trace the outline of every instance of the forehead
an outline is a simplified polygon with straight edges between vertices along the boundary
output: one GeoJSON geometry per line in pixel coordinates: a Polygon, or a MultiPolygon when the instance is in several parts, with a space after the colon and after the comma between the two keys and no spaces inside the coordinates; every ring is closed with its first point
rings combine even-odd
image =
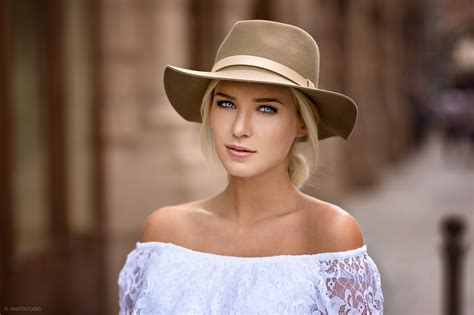
{"type": "Polygon", "coordinates": [[[282,86],[259,83],[248,82],[228,81],[222,81],[215,87],[215,92],[224,92],[227,94],[234,96],[244,95],[252,97],[268,97],[280,99],[286,102],[293,100],[293,95],[290,88],[282,86]]]}

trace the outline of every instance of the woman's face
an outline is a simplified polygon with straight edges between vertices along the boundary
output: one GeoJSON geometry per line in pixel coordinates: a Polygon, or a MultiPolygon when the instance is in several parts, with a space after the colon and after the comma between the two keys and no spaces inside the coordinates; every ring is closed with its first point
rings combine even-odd
{"type": "Polygon", "coordinates": [[[306,135],[303,123],[297,112],[293,96],[289,88],[270,85],[229,81],[221,81],[216,87],[211,108],[210,120],[212,136],[217,153],[224,167],[231,176],[248,177],[255,176],[280,166],[285,168],[288,154],[295,137],[306,135]]]}

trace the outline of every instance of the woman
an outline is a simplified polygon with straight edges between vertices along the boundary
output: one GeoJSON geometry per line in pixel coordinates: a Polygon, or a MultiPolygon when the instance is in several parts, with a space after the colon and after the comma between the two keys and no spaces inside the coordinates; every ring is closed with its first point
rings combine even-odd
{"type": "Polygon", "coordinates": [[[228,185],[221,193],[206,199],[159,209],[150,215],[144,227],[141,239],[128,257],[119,277],[121,314],[183,313],[194,314],[340,314],[382,314],[383,299],[377,267],[368,255],[358,223],[347,212],[336,206],[304,194],[298,189],[311,174],[304,158],[296,153],[296,142],[307,141],[312,150],[312,165],[317,165],[318,141],[332,136],[349,137],[356,122],[357,108],[352,99],[340,94],[318,89],[319,55],[317,44],[309,34],[294,26],[268,21],[253,20],[236,22],[218,50],[214,66],[209,73],[168,66],[165,71],[164,82],[167,95],[172,105],[182,117],[190,121],[202,122],[201,141],[203,148],[211,157],[218,158],[228,174],[228,185]]]}

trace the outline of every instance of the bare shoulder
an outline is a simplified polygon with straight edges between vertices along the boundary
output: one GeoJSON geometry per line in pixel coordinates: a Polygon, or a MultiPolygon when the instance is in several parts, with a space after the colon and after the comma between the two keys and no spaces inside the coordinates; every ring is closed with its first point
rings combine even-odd
{"type": "Polygon", "coordinates": [[[152,241],[167,242],[173,242],[171,243],[179,242],[183,235],[182,231],[190,230],[190,224],[193,218],[194,203],[183,204],[163,207],[156,210],[149,215],[144,224],[139,242],[148,242],[152,241]]]}
{"type": "Polygon", "coordinates": [[[363,235],[360,226],[355,218],[339,206],[313,198],[312,197],[305,215],[307,224],[306,229],[309,243],[316,247],[318,251],[325,252],[345,251],[358,248],[364,245],[363,235]]]}

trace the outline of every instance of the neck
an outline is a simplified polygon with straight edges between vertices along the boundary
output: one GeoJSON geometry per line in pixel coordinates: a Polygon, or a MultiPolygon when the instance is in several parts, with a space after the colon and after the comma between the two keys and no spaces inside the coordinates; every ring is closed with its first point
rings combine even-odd
{"type": "Polygon", "coordinates": [[[252,224],[269,217],[290,212],[295,210],[300,207],[302,194],[298,189],[291,181],[286,167],[281,167],[266,172],[253,177],[240,177],[230,176],[230,180],[228,185],[224,191],[220,194],[221,204],[226,206],[224,215],[229,219],[243,225],[247,225],[252,224]]]}

